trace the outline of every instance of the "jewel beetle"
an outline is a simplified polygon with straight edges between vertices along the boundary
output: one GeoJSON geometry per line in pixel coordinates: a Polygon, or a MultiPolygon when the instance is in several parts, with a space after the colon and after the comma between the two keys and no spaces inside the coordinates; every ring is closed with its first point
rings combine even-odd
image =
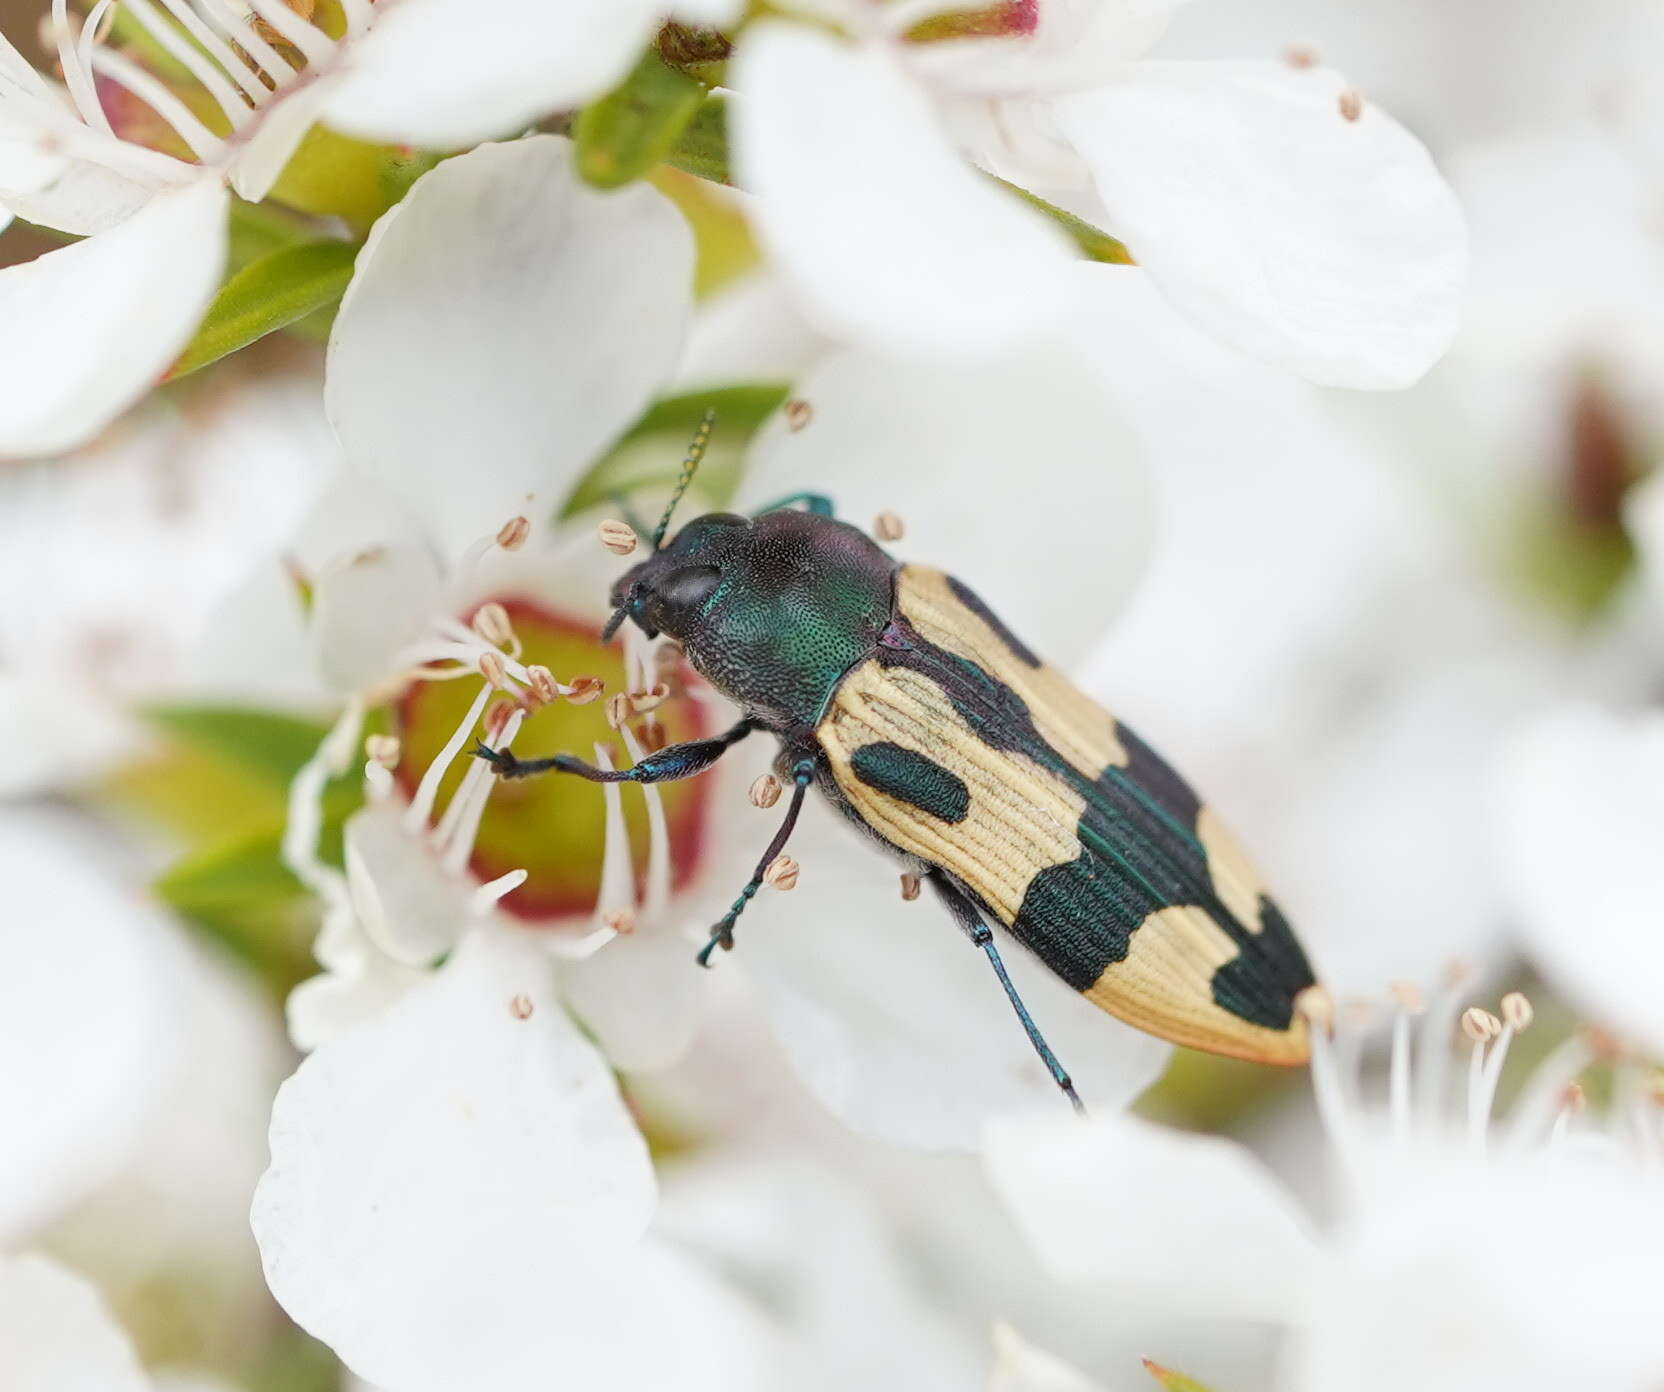
{"type": "Polygon", "coordinates": [[[710,435],[708,416],[644,558],[614,586],[607,638],[625,621],[678,642],[692,667],[745,712],[725,734],[660,748],[626,770],[601,769],[566,754],[526,760],[481,745],[474,751],[508,779],[556,769],[598,782],[658,783],[697,775],[755,731],[779,740],[776,772],[792,793],[786,814],[751,877],[698,956],[732,947],[734,924],[789,841],[810,787],[934,890],[958,926],[986,956],[1039,1056],[1077,1109],[1079,1097],[1010,980],[991,925],[996,924],[1097,1007],[1179,1045],[1266,1063],[1297,1065],[1309,1057],[1308,1025],[1295,1001],[1315,978],[1291,927],[1218,817],[1147,743],[1033,652],[962,580],[924,566],[898,562],[818,495],[797,495],[750,517],[720,512],[696,517],[665,542],[672,514],[710,435]]]}

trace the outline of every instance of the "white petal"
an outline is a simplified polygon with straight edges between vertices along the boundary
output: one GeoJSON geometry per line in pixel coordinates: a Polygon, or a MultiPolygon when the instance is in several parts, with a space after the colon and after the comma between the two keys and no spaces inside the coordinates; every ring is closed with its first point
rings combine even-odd
{"type": "Polygon", "coordinates": [[[319,1048],[282,1087],[273,1110],[270,1167],[256,1193],[252,1219],[272,1291],[297,1322],[333,1347],[361,1377],[402,1389],[530,1385],[564,1364],[563,1342],[581,1342],[583,1322],[607,1294],[625,1302],[606,1322],[628,1317],[628,1300],[612,1284],[650,1219],[656,1193],[647,1153],[604,1063],[560,1009],[547,956],[528,934],[482,932],[467,938],[441,971],[374,1020],[319,1048]]]}
{"type": "Polygon", "coordinates": [[[29,1255],[0,1260],[0,1384],[17,1392],[146,1392],[149,1386],[128,1337],[111,1316],[98,1292],[84,1279],[45,1256],[29,1255]]]}
{"type": "Polygon", "coordinates": [[[704,975],[693,962],[697,948],[681,931],[638,931],[613,940],[589,958],[564,965],[561,974],[562,994],[615,1066],[626,1071],[656,1071],[676,1061],[686,1052],[702,1019],[704,975]]]}
{"type": "Polygon", "coordinates": [[[23,328],[8,335],[0,355],[0,374],[8,384],[0,417],[0,455],[36,455],[67,449],[87,440],[156,382],[189,338],[218,284],[224,258],[226,193],[207,179],[161,195],[114,229],[0,272],[0,321],[23,328]]]}
{"type": "Polygon", "coordinates": [[[1118,66],[1147,52],[1165,32],[1170,15],[1186,0],[1050,0],[1035,7],[1035,26],[1030,34],[1010,37],[982,37],[916,45],[909,53],[909,63],[946,89],[968,95],[1027,96],[1066,91],[1096,84],[1112,75],[1118,66]]]}
{"type": "Polygon", "coordinates": [[[253,133],[238,150],[230,169],[230,182],[237,194],[248,201],[261,202],[277,180],[324,105],[341,81],[338,77],[326,76],[302,84],[264,109],[251,128],[253,133]]]}
{"type": "Polygon", "coordinates": [[[773,256],[797,285],[817,326],[835,334],[960,357],[977,355],[1030,330],[1056,312],[1060,302],[1055,274],[1073,255],[1061,235],[1044,218],[993,186],[961,160],[936,122],[924,95],[881,49],[857,49],[812,30],[775,23],[748,30],[733,64],[732,136],[739,182],[757,195],[752,215],[773,256]]]}
{"type": "Polygon", "coordinates": [[[1110,397],[1111,382],[1064,346],[1038,345],[1002,352],[981,363],[956,365],[900,360],[872,350],[851,350],[830,357],[798,383],[793,393],[812,409],[808,424],[793,432],[780,414],[771,421],[754,450],[741,498],[747,508],[763,507],[797,491],[830,491],[841,518],[867,528],[881,511],[895,511],[906,525],[904,539],[890,548],[908,559],[946,570],[970,585],[1031,646],[1052,661],[1067,665],[1089,650],[1112,622],[1144,569],[1153,529],[1153,507],[1140,453],[1110,397]]]}
{"type": "Polygon", "coordinates": [[[387,678],[396,655],[423,632],[437,608],[441,579],[437,564],[426,547],[392,546],[376,548],[344,559],[319,575],[313,591],[312,632],[315,662],[324,681],[342,693],[361,691],[387,678]]]}
{"type": "Polygon", "coordinates": [[[1636,544],[1642,571],[1650,584],[1655,603],[1664,607],[1664,475],[1654,475],[1634,489],[1626,499],[1625,516],[1627,527],[1636,544]]]}
{"type": "Polygon", "coordinates": [[[183,1023],[180,946],[169,923],[101,867],[99,842],[65,820],[13,810],[0,817],[0,882],[7,884],[9,970],[0,976],[0,1026],[5,1056],[28,1064],[0,1070],[0,1114],[28,1122],[11,1126],[0,1154],[0,1239],[15,1238],[38,1228],[123,1166],[179,1066],[187,1037],[183,1023]]]}
{"type": "Polygon", "coordinates": [[[1499,866],[1518,928],[1534,963],[1592,1019],[1632,1038],[1655,1054],[1664,1057],[1664,1017],[1658,998],[1664,979],[1664,935],[1658,928],[1664,891],[1664,718],[1654,713],[1625,718],[1575,706],[1542,718],[1516,735],[1498,771],[1495,804],[1499,866]]]}
{"type": "Polygon", "coordinates": [[[1341,1234],[1337,1261],[1315,1294],[1312,1328],[1290,1385],[1298,1392],[1402,1392],[1515,1392],[1519,1389],[1600,1388],[1623,1392],[1650,1392],[1664,1373],[1664,1330],[1657,1318],[1656,1254],[1664,1240],[1664,1207],[1655,1181],[1568,1155],[1521,1165],[1476,1165],[1400,1187],[1398,1198],[1365,1212],[1341,1234]]]}
{"type": "Polygon", "coordinates": [[[436,854],[404,826],[405,803],[397,797],[371,802],[350,817],[345,828],[345,855],[354,893],[373,897],[374,911],[360,915],[375,944],[395,960],[411,966],[429,965],[454,947],[467,923],[473,880],[445,873],[436,854]]]}
{"type": "Polygon", "coordinates": [[[385,481],[454,552],[520,513],[541,524],[596,455],[628,426],[676,364],[690,304],[692,237],[674,205],[647,184],[602,194],[579,183],[568,140],[538,136],[511,144],[486,146],[442,164],[375,225],[331,336],[327,404],[351,465],[385,481]]]}
{"type": "Polygon", "coordinates": [[[1098,1392],[1098,1386],[1075,1368],[1029,1343],[1011,1325],[997,1324],[994,1333],[995,1363],[989,1382],[989,1392],[1098,1392]]]}
{"type": "Polygon", "coordinates": [[[321,119],[340,130],[366,139],[454,149],[521,129],[549,112],[580,106],[622,78],[656,26],[659,0],[402,0],[396,8],[375,16],[370,31],[351,43],[343,62],[344,78],[325,103],[321,119]]]}
{"type": "Polygon", "coordinates": [[[1218,1315],[1287,1321],[1298,1318],[1313,1281],[1319,1277],[1319,1252],[1292,1198],[1248,1151],[1233,1141],[1182,1133],[1137,1119],[1105,1115],[1084,1122],[1068,1117],[1000,1121],[988,1127],[984,1158],[990,1178],[1049,1270],[1068,1283],[1134,1287],[1144,1296],[1166,1296],[1196,1316],[1218,1315]]]}
{"type": "MultiPolygon", "coordinates": [[[[972,1389],[978,1386],[986,1348],[951,1316],[940,1285],[922,1272],[938,1254],[920,1251],[911,1231],[904,1243],[868,1185],[839,1170],[843,1156],[728,1145],[668,1170],[657,1231],[668,1241],[705,1257],[722,1270],[738,1273],[747,1288],[770,1293],[769,1309],[795,1360],[778,1386],[822,1390],[858,1387],[876,1392],[913,1392],[917,1389],[972,1389]]],[[[894,1171],[879,1171],[893,1183],[894,1171]]]]}
{"type": "Polygon", "coordinates": [[[700,303],[694,317],[675,387],[678,392],[742,382],[792,382],[810,367],[831,345],[807,323],[797,308],[785,279],[770,268],[747,276],[700,303]]]}
{"type": "MultiPolygon", "coordinates": [[[[940,1150],[971,1148],[990,1114],[1036,1106],[1069,1109],[1036,1055],[986,960],[928,894],[912,904],[900,901],[896,867],[846,827],[834,824],[835,813],[811,800],[792,847],[803,868],[800,887],[784,899],[768,890],[740,922],[737,959],[758,983],[772,1026],[800,1075],[825,1107],[858,1131],[901,1145],[940,1150]]],[[[1089,1106],[1115,1111],[1153,1082],[1167,1061],[1170,1048],[1103,1014],[1033,961],[1015,944],[1002,939],[1002,955],[1033,1016],[1089,1106]]]]}
{"type": "Polygon", "coordinates": [[[1357,120],[1347,120],[1338,107],[1347,85],[1336,73],[1269,63],[1140,63],[1110,84],[1059,100],[1058,121],[1093,170],[1117,234],[1178,308],[1234,347],[1328,385],[1381,389],[1409,386],[1438,359],[1454,335],[1466,268],[1466,240],[1459,206],[1420,142],[1367,100],[1357,120]]]}

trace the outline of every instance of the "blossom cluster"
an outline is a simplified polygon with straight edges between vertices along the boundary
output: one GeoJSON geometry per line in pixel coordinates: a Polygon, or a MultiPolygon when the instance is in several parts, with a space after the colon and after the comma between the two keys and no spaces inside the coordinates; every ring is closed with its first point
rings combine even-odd
{"type": "Polygon", "coordinates": [[[1525,0],[1493,102],[1430,76],[1492,21],[1365,2],[1346,20],[1267,0],[1250,28],[1198,0],[791,0],[50,0],[36,32],[0,35],[0,832],[11,902],[0,1012],[10,1139],[0,1149],[0,1385],[24,1390],[308,1389],[897,1387],[1318,1392],[1664,1386],[1657,1252],[1664,1241],[1664,709],[1664,481],[1655,120],[1634,55],[1663,35],[1525,0]],[[815,798],[711,971],[694,961],[786,809],[765,736],[684,783],[500,780],[482,754],[575,755],[606,773],[731,728],[742,713],[674,644],[631,623],[604,642],[614,583],[680,490],[672,522],[820,494],[894,554],[970,580],[1016,634],[1166,752],[1239,831],[1314,958],[1308,1079],[1214,1060],[1135,1031],[1008,944],[1010,977],[1086,1104],[1071,1115],[986,963],[900,866],[815,798]],[[1295,41],[1321,22],[1355,78],[1295,41]]]}

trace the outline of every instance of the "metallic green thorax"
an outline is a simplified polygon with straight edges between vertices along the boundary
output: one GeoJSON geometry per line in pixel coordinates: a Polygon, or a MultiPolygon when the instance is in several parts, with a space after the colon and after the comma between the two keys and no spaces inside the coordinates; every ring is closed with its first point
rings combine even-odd
{"type": "Polygon", "coordinates": [[[751,519],[729,514],[708,514],[687,524],[667,547],[623,576],[613,596],[646,632],[663,632],[681,643],[691,664],[722,692],[778,730],[812,729],[842,676],[871,651],[892,613],[896,563],[863,532],[847,524],[795,510],[780,510],[751,519]]]}

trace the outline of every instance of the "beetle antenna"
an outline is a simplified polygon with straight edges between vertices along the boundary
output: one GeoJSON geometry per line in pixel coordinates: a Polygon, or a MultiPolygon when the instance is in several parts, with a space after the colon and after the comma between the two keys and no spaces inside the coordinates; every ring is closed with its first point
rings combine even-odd
{"type": "MultiPolygon", "coordinates": [[[[707,409],[691,440],[681,471],[670,498],[651,538],[651,551],[655,553],[661,550],[673,513],[685,494],[707,450],[716,417],[715,409],[707,409]]],[[[610,643],[628,614],[629,606],[627,601],[612,613],[601,633],[601,642],[610,643]]]]}
{"type": "Polygon", "coordinates": [[[713,408],[706,411],[692,438],[678,480],[652,537],[651,550],[655,552],[661,549],[673,514],[688,488],[706,452],[716,417],[716,412],[713,408]]]}

